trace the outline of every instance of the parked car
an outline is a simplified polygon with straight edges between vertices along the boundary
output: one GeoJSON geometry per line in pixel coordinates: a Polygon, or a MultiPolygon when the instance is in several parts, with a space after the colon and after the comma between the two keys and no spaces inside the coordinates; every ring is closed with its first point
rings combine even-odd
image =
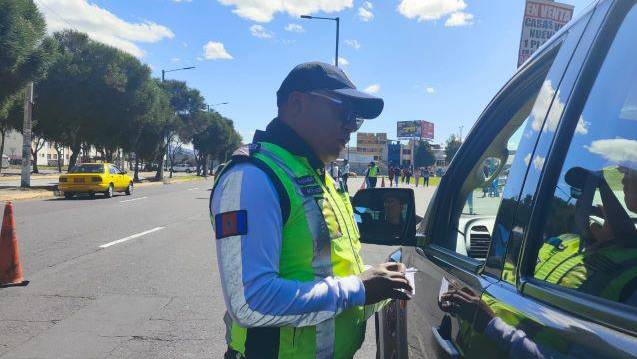
{"type": "Polygon", "coordinates": [[[123,192],[131,196],[133,189],[133,181],[126,171],[120,169],[114,165],[109,163],[86,163],[75,166],[67,174],[59,175],[59,180],[58,189],[63,192],[66,199],[70,199],[76,195],[81,194],[87,194],[91,197],[94,197],[96,193],[103,193],[106,198],[111,198],[115,192],[123,192]]]}
{"type": "Polygon", "coordinates": [[[184,163],[182,164],[173,165],[173,172],[185,172],[187,173],[196,172],[196,166],[189,165],[189,164],[184,163]]]}
{"type": "Polygon", "coordinates": [[[388,259],[411,267],[415,292],[409,302],[393,301],[376,315],[378,358],[507,357],[541,358],[558,357],[623,358],[637,357],[637,45],[637,6],[635,0],[606,0],[598,2],[556,34],[525,63],[485,109],[450,165],[418,226],[414,210],[414,195],[410,189],[369,189],[358,192],[353,201],[362,242],[395,246],[388,259]],[[482,190],[496,179],[505,183],[500,197],[483,196],[482,190]],[[398,199],[402,207],[386,207],[385,199],[398,199]],[[485,165],[499,163],[494,172],[482,170],[485,165]],[[506,163],[512,164],[508,173],[503,172],[506,163]],[[391,216],[390,208],[400,208],[391,216]]]}

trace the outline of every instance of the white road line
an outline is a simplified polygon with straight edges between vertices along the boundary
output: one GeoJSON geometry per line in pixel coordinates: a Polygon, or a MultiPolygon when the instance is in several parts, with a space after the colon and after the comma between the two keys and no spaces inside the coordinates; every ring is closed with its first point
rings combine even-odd
{"type": "Polygon", "coordinates": [[[134,198],[135,199],[124,200],[120,201],[120,203],[129,202],[145,199],[147,198],[145,195],[144,197],[134,198]]]}
{"type": "Polygon", "coordinates": [[[152,229],[132,235],[121,239],[104,244],[99,246],[99,248],[106,248],[116,244],[122,243],[154,232],[164,229],[166,227],[157,227],[152,229]]]}
{"type": "Polygon", "coordinates": [[[200,189],[197,187],[193,187],[195,188],[191,188],[187,189],[189,191],[196,190],[200,189]]]}

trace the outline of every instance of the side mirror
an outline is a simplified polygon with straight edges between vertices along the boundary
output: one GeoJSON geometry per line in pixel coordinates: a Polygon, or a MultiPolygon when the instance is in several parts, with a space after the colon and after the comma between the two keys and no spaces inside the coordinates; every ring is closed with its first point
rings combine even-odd
{"type": "Polygon", "coordinates": [[[416,222],[414,193],[412,189],[404,188],[374,188],[358,191],[354,197],[352,203],[354,210],[354,216],[358,226],[362,243],[393,246],[400,245],[415,245],[416,222]]]}

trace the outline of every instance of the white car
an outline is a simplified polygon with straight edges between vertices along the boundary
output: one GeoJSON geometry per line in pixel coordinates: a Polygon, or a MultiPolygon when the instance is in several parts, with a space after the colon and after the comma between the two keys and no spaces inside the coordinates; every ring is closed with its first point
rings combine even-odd
{"type": "Polygon", "coordinates": [[[196,172],[196,166],[192,166],[188,164],[177,164],[172,167],[174,173],[175,172],[185,172],[187,173],[196,172]]]}

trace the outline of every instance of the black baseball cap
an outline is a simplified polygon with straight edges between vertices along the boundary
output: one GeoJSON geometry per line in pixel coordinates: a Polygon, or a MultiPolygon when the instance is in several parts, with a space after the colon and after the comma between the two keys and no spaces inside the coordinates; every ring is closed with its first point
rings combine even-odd
{"type": "Polygon", "coordinates": [[[384,100],[379,98],[358,90],[343,71],[335,66],[326,63],[318,62],[308,62],[297,65],[287,76],[282,83],[277,93],[277,105],[280,106],[286,102],[290,94],[295,91],[307,93],[313,91],[323,91],[334,94],[349,101],[353,107],[353,111],[358,117],[366,119],[372,119],[378,117],[382,111],[384,106],[384,100]]]}

